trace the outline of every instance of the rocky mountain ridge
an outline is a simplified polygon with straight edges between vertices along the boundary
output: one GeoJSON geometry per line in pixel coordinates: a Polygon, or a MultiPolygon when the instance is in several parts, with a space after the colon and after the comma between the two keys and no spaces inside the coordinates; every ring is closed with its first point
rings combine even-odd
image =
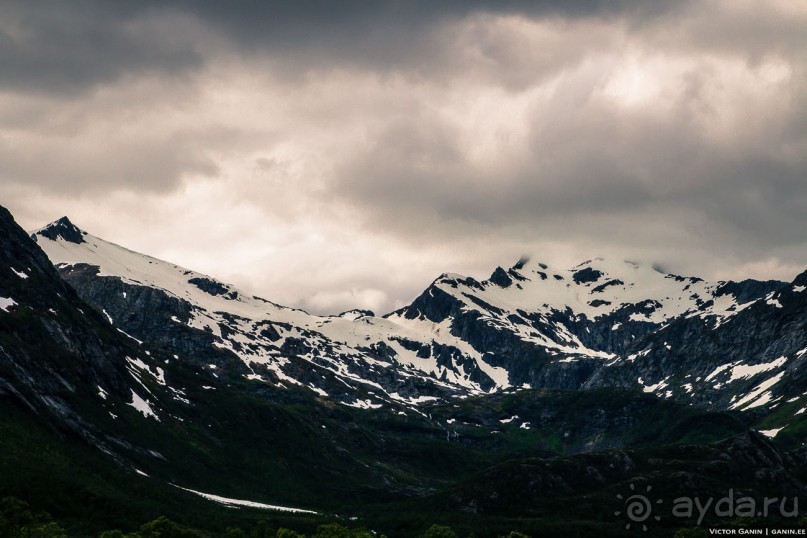
{"type": "Polygon", "coordinates": [[[707,282],[699,278],[674,275],[630,261],[590,260],[568,270],[556,270],[543,263],[523,259],[508,269],[497,267],[485,281],[454,274],[442,274],[408,306],[382,317],[358,310],[335,316],[316,316],[267,301],[209,277],[114,245],[83,231],[64,218],[31,234],[81,297],[105,313],[115,326],[145,343],[214,370],[228,364],[250,379],[279,386],[299,384],[326,398],[359,407],[379,407],[393,402],[410,406],[502,390],[508,387],[578,389],[614,386],[630,387],[714,409],[767,409],[786,400],[801,403],[804,397],[795,381],[806,355],[804,273],[791,283],[775,281],[707,282]]]}

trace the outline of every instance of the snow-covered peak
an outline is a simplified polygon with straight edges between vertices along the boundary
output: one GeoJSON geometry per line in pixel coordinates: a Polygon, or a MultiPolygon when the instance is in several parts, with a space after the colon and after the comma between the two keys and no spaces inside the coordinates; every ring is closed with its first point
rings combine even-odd
{"type": "Polygon", "coordinates": [[[667,278],[673,278],[677,276],[668,274],[655,265],[626,259],[600,257],[584,261],[570,268],[564,268],[554,267],[548,264],[523,258],[509,269],[525,276],[532,274],[541,275],[556,275],[570,279],[580,284],[592,284],[596,282],[603,283],[603,277],[645,283],[659,280],[659,276],[667,278]]]}
{"type": "Polygon", "coordinates": [[[61,267],[79,264],[85,264],[98,267],[99,276],[116,276],[126,283],[157,288],[210,312],[224,311],[250,319],[262,319],[271,318],[294,323],[310,323],[312,316],[302,311],[284,307],[244,292],[229,284],[222,283],[211,277],[153,257],[138,253],[79,230],[64,218],[33,233],[32,236],[54,264],[61,267]],[[81,234],[82,242],[77,242],[71,228],[81,234]]]}
{"type": "Polygon", "coordinates": [[[66,215],[34,232],[30,235],[36,240],[38,235],[39,236],[55,241],[60,239],[64,241],[76,244],[80,244],[85,242],[84,236],[87,234],[72,223],[66,215]]]}
{"type": "Polygon", "coordinates": [[[653,265],[627,260],[596,258],[577,265],[570,269],[559,269],[538,261],[523,259],[509,269],[497,268],[489,279],[480,283],[471,278],[453,274],[444,275],[435,282],[435,286],[465,301],[471,296],[506,312],[544,312],[572,310],[576,315],[584,315],[590,319],[595,319],[629,307],[642,308],[634,315],[634,320],[661,323],[678,316],[695,312],[707,315],[727,315],[736,310],[739,304],[732,295],[715,293],[722,283],[710,283],[695,277],[684,277],[665,273],[653,265]]]}

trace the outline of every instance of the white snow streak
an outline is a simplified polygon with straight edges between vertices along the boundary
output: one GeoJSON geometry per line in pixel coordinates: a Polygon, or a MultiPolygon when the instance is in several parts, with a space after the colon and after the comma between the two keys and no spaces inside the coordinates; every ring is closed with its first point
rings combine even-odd
{"type": "Polygon", "coordinates": [[[301,513],[318,514],[318,512],[304,509],[288,507],[276,505],[271,505],[252,501],[228,498],[198,491],[172,484],[173,486],[188,492],[193,493],[207,499],[226,506],[235,507],[245,507],[288,512],[301,513]]]}
{"type": "Polygon", "coordinates": [[[759,433],[764,435],[770,438],[775,438],[776,436],[780,431],[784,429],[784,427],[779,428],[767,430],[759,430],[759,433]]]}

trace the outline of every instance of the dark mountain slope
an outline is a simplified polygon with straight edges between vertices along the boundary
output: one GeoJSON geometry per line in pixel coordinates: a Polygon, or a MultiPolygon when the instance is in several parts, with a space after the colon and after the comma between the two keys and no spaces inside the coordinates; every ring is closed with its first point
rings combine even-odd
{"type": "Polygon", "coordinates": [[[76,433],[105,452],[118,454],[104,432],[114,419],[105,408],[115,407],[124,420],[139,415],[138,410],[129,405],[137,399],[146,402],[150,397],[147,386],[139,381],[130,371],[132,361],[138,361],[145,366],[153,361],[132,340],[122,335],[109,325],[101,314],[79,299],[74,290],[63,282],[47,258],[15,222],[6,209],[0,207],[0,296],[14,304],[0,310],[0,395],[13,399],[35,413],[44,416],[59,427],[76,433]]]}

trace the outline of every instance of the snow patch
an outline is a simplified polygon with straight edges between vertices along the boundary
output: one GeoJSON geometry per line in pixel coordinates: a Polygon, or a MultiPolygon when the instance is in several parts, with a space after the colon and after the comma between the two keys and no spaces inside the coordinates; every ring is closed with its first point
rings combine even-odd
{"type": "Polygon", "coordinates": [[[116,327],[116,330],[141,345],[144,343],[140,340],[132,336],[119,328],[116,327]]]}
{"type": "Polygon", "coordinates": [[[726,370],[732,366],[732,365],[733,364],[729,363],[728,364],[724,364],[714,369],[711,373],[707,375],[704,381],[709,381],[711,380],[722,372],[726,370]]]}
{"type": "Polygon", "coordinates": [[[735,381],[741,379],[748,379],[760,373],[779,368],[787,362],[787,360],[784,356],[768,363],[764,363],[755,365],[740,365],[734,366],[731,370],[731,376],[730,381],[735,381]]]}
{"type": "Polygon", "coordinates": [[[329,394],[325,391],[313,385],[308,385],[309,390],[310,389],[321,396],[325,397],[329,397],[329,394]]]}
{"type": "Polygon", "coordinates": [[[183,490],[200,496],[207,499],[229,507],[243,507],[299,513],[319,514],[314,511],[297,508],[266,504],[252,501],[228,498],[198,491],[186,488],[172,484],[173,486],[183,490]]]}
{"type": "Polygon", "coordinates": [[[365,409],[377,409],[383,406],[381,404],[374,404],[369,398],[364,400],[357,400],[353,402],[339,402],[343,405],[356,408],[365,409]]]}
{"type": "Polygon", "coordinates": [[[764,405],[770,402],[772,398],[769,389],[778,383],[784,375],[784,371],[766,380],[752,390],[740,400],[729,407],[732,409],[738,409],[747,410],[764,405]]]}
{"type": "Polygon", "coordinates": [[[770,438],[775,438],[778,433],[785,428],[781,427],[779,428],[767,430],[759,430],[759,433],[766,436],[770,438]]]}
{"type": "Polygon", "coordinates": [[[159,422],[159,418],[153,410],[150,403],[146,400],[143,399],[132,390],[132,402],[126,404],[133,407],[141,413],[142,413],[145,418],[152,417],[159,422]]]}
{"type": "Polygon", "coordinates": [[[725,371],[729,371],[730,376],[727,382],[734,382],[743,379],[749,379],[761,373],[777,369],[784,365],[787,361],[786,357],[782,356],[770,362],[753,365],[742,364],[742,361],[737,361],[719,366],[706,376],[705,380],[709,381],[725,371]]]}
{"type": "Polygon", "coordinates": [[[667,387],[669,377],[666,378],[653,385],[645,385],[643,380],[640,376],[637,380],[638,383],[643,386],[643,392],[647,393],[651,393],[659,391],[667,387]]]}
{"type": "Polygon", "coordinates": [[[3,310],[4,312],[8,312],[8,309],[12,307],[17,305],[17,304],[13,299],[9,298],[0,297],[0,310],[3,310]]]}
{"type": "Polygon", "coordinates": [[[133,359],[130,357],[125,357],[130,366],[136,367],[142,371],[144,371],[154,378],[157,382],[159,384],[164,386],[166,383],[164,375],[164,370],[160,367],[155,367],[156,373],[151,371],[151,367],[138,358],[139,359],[133,359]]]}
{"type": "Polygon", "coordinates": [[[408,403],[415,404],[424,403],[439,400],[439,398],[432,396],[421,395],[417,397],[413,397],[406,400],[408,403]]]}

